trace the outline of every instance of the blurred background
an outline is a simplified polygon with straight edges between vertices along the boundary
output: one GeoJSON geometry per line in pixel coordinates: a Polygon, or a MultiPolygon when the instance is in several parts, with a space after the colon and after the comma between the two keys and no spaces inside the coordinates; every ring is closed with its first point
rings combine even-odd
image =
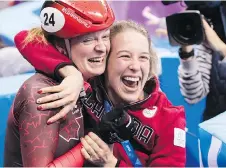
{"type": "MultiPolygon", "coordinates": [[[[178,12],[185,10],[186,6],[183,2],[178,2],[166,6],[160,1],[109,1],[115,13],[117,20],[126,19],[132,19],[144,25],[149,30],[154,47],[161,61],[159,68],[161,88],[167,95],[174,105],[182,105],[186,108],[187,126],[188,129],[187,134],[187,166],[198,167],[201,163],[200,162],[198,125],[201,120],[203,109],[205,105],[205,99],[199,103],[194,105],[190,105],[185,102],[180,92],[178,83],[177,71],[179,63],[178,48],[169,45],[165,21],[165,17],[178,12]]],[[[4,139],[7,119],[9,110],[15,95],[19,87],[27,78],[31,76],[34,71],[32,66],[22,58],[20,54],[14,46],[14,37],[20,30],[27,30],[40,25],[39,16],[39,12],[42,5],[43,1],[0,1],[0,68],[0,146],[0,166],[3,166],[3,161],[4,139]]]]}

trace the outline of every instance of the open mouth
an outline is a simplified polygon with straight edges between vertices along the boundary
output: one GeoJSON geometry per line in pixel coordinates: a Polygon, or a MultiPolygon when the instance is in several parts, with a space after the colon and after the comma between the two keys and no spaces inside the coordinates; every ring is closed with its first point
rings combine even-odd
{"type": "Polygon", "coordinates": [[[96,57],[88,59],[89,62],[94,63],[102,63],[104,61],[104,57],[96,57]]]}
{"type": "Polygon", "coordinates": [[[138,86],[140,79],[139,77],[133,77],[125,76],[127,77],[122,77],[122,80],[123,84],[130,88],[136,88],[138,86]]]}

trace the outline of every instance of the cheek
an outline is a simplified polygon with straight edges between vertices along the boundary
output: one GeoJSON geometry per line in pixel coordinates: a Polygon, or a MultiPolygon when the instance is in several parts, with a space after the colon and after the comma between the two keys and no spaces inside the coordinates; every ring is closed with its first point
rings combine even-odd
{"type": "Polygon", "coordinates": [[[145,78],[149,78],[148,77],[151,71],[150,64],[151,63],[147,63],[143,65],[142,68],[143,73],[145,77],[145,78]]]}
{"type": "Polygon", "coordinates": [[[80,54],[74,54],[72,57],[73,62],[76,64],[81,64],[83,61],[83,56],[80,54]]]}
{"type": "Polygon", "coordinates": [[[120,77],[125,71],[128,66],[127,63],[121,60],[116,60],[112,65],[112,71],[114,72],[115,76],[113,77],[120,77]]]}
{"type": "Polygon", "coordinates": [[[116,63],[118,62],[108,61],[111,63],[107,65],[108,69],[107,67],[108,76],[110,83],[115,84],[116,82],[116,78],[120,76],[120,69],[118,64],[116,63]]]}
{"type": "Polygon", "coordinates": [[[105,44],[105,46],[106,48],[108,54],[110,50],[110,41],[106,41],[105,44]]]}
{"type": "Polygon", "coordinates": [[[86,65],[86,57],[83,53],[79,52],[78,52],[73,55],[72,56],[72,60],[74,64],[78,67],[78,69],[82,70],[86,65]]]}
{"type": "Polygon", "coordinates": [[[81,47],[81,48],[76,50],[72,50],[72,56],[73,62],[75,59],[77,63],[83,62],[88,59],[91,54],[90,55],[91,51],[90,53],[90,47],[81,47]]]}
{"type": "Polygon", "coordinates": [[[111,83],[115,82],[114,81],[114,75],[115,77],[114,73],[115,75],[114,65],[110,64],[107,66],[108,82],[109,81],[111,83]]]}

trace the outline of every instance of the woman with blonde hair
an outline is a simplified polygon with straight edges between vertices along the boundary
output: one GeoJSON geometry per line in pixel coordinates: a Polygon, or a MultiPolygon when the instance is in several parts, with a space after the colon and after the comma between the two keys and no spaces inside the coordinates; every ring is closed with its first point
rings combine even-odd
{"type": "MultiPolygon", "coordinates": [[[[116,138],[116,141],[110,141],[106,142],[104,138],[100,138],[97,133],[90,132],[81,139],[82,147],[81,152],[85,159],[97,166],[120,167],[142,166],[146,167],[165,166],[185,166],[186,159],[185,144],[185,113],[183,107],[179,106],[173,106],[164,93],[159,90],[158,80],[155,75],[156,67],[156,56],[153,52],[148,32],[140,25],[132,21],[118,21],[110,28],[111,50],[107,60],[107,68],[103,75],[88,80],[92,87],[87,90],[85,100],[82,102],[86,111],[89,115],[84,122],[90,123],[89,127],[85,127],[85,131],[90,127],[94,127],[110,116],[115,119],[108,121],[113,129],[107,136],[111,136],[111,140],[116,138]],[[131,138],[127,141],[121,141],[120,136],[126,134],[130,129],[131,138]],[[123,127],[117,127],[122,120],[120,119],[124,117],[127,124],[126,129],[123,127]],[[128,127],[132,122],[135,126],[132,130],[128,127]],[[113,154],[111,149],[113,142],[113,154]]],[[[61,94],[66,89],[68,89],[68,85],[62,86],[61,92],[42,98],[46,101],[53,101],[47,108],[58,107],[59,104],[55,102],[57,94],[61,94]]],[[[48,92],[55,92],[55,86],[43,89],[48,92]]],[[[74,79],[67,77],[63,80],[72,83],[74,79]]],[[[57,99],[58,102],[69,96],[65,94],[61,99],[57,99]]],[[[30,45],[29,49],[35,50],[38,48],[30,45]]],[[[44,57],[50,58],[49,54],[44,57]]],[[[33,61],[38,58],[32,57],[33,61]]],[[[26,56],[33,57],[27,53],[26,56]]],[[[71,102],[65,102],[65,105],[71,102]]]]}
{"type": "MultiPolygon", "coordinates": [[[[31,167],[35,166],[46,167],[68,167],[72,166],[76,167],[80,167],[84,165],[84,159],[80,151],[81,149],[80,138],[84,136],[84,131],[83,108],[79,100],[63,121],[47,125],[47,119],[53,115],[59,112],[60,108],[57,108],[41,112],[41,108],[37,107],[36,100],[41,97],[38,92],[40,88],[58,85],[61,79],[42,72],[38,72],[22,84],[16,96],[9,115],[6,132],[4,158],[4,166],[8,167],[19,166],[31,167]]],[[[79,80],[78,85],[82,88],[83,84],[83,80],[103,73],[105,69],[105,63],[110,47],[109,32],[109,28],[114,21],[114,15],[107,2],[102,0],[90,1],[62,1],[46,1],[42,8],[40,16],[42,23],[42,29],[34,29],[27,33],[27,39],[21,43],[25,49],[31,40],[37,40],[44,52],[48,52],[50,43],[52,48],[56,49],[57,53],[62,53],[76,65],[80,71],[73,71],[79,80]],[[86,40],[90,38],[95,39],[95,43],[91,43],[86,40]],[[101,60],[102,62],[97,63],[93,60],[101,60]]]]}

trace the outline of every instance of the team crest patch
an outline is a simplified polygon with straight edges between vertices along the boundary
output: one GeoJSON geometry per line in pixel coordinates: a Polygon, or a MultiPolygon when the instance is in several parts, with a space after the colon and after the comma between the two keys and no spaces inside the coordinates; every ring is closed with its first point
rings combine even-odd
{"type": "Polygon", "coordinates": [[[157,111],[157,107],[155,106],[154,105],[151,109],[147,109],[147,108],[143,110],[143,115],[147,118],[151,118],[155,115],[157,111]]]}

